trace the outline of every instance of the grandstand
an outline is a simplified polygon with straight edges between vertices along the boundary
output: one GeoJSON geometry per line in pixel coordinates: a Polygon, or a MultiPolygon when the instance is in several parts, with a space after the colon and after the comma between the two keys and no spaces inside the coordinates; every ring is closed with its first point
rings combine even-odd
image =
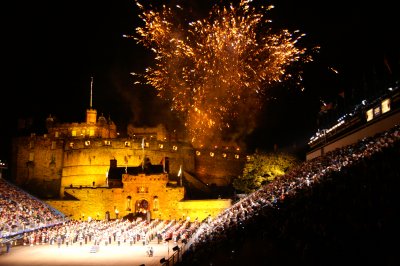
{"type": "Polygon", "coordinates": [[[42,228],[49,227],[62,223],[67,220],[67,217],[63,214],[49,205],[41,201],[35,197],[17,187],[13,184],[3,179],[0,179],[0,210],[1,215],[0,222],[0,235],[2,243],[12,240],[20,239],[23,234],[28,232],[37,230],[42,228]]]}
{"type": "Polygon", "coordinates": [[[179,265],[336,265],[397,265],[400,259],[396,250],[391,243],[395,243],[399,236],[399,219],[395,218],[399,211],[397,193],[400,177],[396,167],[400,162],[400,129],[398,125],[388,130],[310,160],[264,187],[242,199],[217,217],[207,223],[203,223],[189,243],[190,247],[179,265]]]}
{"type": "Polygon", "coordinates": [[[237,202],[214,219],[202,224],[189,243],[188,249],[179,265],[279,265],[398,265],[400,259],[393,245],[400,235],[398,214],[400,210],[396,194],[400,178],[397,166],[400,162],[400,94],[399,85],[388,89],[386,93],[377,98],[366,100],[355,106],[354,110],[340,117],[337,121],[313,136],[309,141],[310,150],[304,163],[265,186],[237,202]]]}
{"type": "Polygon", "coordinates": [[[362,101],[354,106],[353,109],[343,114],[332,123],[327,123],[323,129],[319,129],[310,139],[308,143],[310,149],[305,158],[309,160],[322,155],[325,153],[341,147],[355,143],[365,137],[370,137],[380,132],[387,130],[400,123],[400,85],[395,82],[395,86],[391,87],[384,93],[377,97],[362,101]]]}

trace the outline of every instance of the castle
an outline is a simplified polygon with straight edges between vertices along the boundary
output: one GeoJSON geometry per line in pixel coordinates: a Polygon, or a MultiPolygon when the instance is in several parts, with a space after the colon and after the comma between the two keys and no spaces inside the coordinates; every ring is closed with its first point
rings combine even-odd
{"type": "Polygon", "coordinates": [[[238,147],[218,147],[195,149],[187,142],[170,137],[164,126],[145,128],[128,127],[128,137],[121,137],[113,121],[97,114],[97,110],[91,106],[86,111],[86,121],[81,123],[59,123],[50,115],[46,120],[47,133],[39,136],[33,133],[28,136],[20,136],[13,139],[11,168],[12,176],[16,184],[41,197],[49,204],[62,212],[72,219],[105,219],[123,217],[130,215],[144,215],[148,218],[175,219],[185,218],[200,219],[216,215],[222,210],[230,206],[232,200],[219,198],[201,199],[191,199],[188,193],[188,187],[208,192],[214,187],[230,186],[231,178],[241,174],[246,157],[238,147]]]}

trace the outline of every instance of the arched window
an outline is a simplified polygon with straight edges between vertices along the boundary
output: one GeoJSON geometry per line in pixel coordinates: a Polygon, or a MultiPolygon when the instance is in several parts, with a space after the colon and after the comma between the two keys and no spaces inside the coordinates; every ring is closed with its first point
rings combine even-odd
{"type": "Polygon", "coordinates": [[[127,211],[131,211],[131,196],[128,196],[127,199],[126,204],[127,208],[126,209],[127,211]]]}
{"type": "Polygon", "coordinates": [[[154,196],[153,201],[153,211],[158,211],[159,207],[159,201],[158,196],[154,196]]]}

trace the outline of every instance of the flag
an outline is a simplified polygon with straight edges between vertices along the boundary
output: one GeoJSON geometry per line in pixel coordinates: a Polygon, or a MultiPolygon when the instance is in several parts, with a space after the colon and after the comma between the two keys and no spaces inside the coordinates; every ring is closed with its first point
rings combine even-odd
{"type": "Polygon", "coordinates": [[[178,176],[180,177],[182,173],[182,165],[180,165],[180,170],[179,168],[178,176]]]}
{"type": "Polygon", "coordinates": [[[179,181],[179,185],[182,186],[182,165],[180,165],[180,168],[178,173],[179,181]]]}

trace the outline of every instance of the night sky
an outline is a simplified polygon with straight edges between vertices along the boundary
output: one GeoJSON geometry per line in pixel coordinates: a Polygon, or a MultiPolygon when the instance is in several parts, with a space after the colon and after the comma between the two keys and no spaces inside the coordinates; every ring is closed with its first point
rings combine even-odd
{"type": "MultiPolygon", "coordinates": [[[[55,1],[13,1],[2,7],[2,62],[3,68],[1,97],[2,135],[0,142],[0,159],[7,160],[8,143],[17,126],[18,118],[31,118],[40,123],[50,114],[65,122],[83,122],[90,103],[90,81],[93,76],[93,107],[101,114],[112,119],[122,133],[128,123],[151,126],[164,121],[173,121],[173,117],[168,111],[168,105],[155,96],[153,88],[133,86],[133,78],[129,72],[143,72],[152,61],[151,54],[132,39],[122,37],[123,34],[133,34],[140,22],[137,8],[134,1],[59,0],[55,1]]],[[[314,62],[304,66],[304,92],[294,88],[288,84],[283,84],[281,88],[271,90],[265,103],[258,127],[247,140],[249,149],[271,150],[275,144],[279,147],[304,146],[317,129],[321,101],[338,103],[338,94],[344,91],[347,105],[357,102],[362,98],[377,92],[399,77],[400,53],[398,9],[393,1],[385,0],[373,4],[349,4],[345,1],[314,1],[276,0],[262,2],[276,6],[270,13],[273,29],[285,28],[306,33],[299,45],[309,48],[320,46],[320,51],[314,58],[314,62]]],[[[173,1],[197,12],[199,16],[215,1],[173,1]]]]}

